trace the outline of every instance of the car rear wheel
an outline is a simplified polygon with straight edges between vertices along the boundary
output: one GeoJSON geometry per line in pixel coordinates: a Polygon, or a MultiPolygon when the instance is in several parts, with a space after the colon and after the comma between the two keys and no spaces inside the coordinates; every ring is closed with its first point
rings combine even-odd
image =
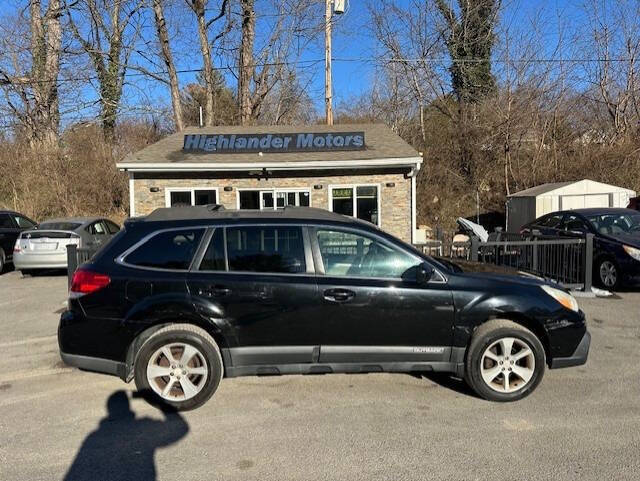
{"type": "Polygon", "coordinates": [[[1,247],[0,250],[0,275],[4,270],[6,261],[6,257],[3,249],[1,247]]]}
{"type": "Polygon", "coordinates": [[[601,260],[597,263],[596,278],[599,282],[600,286],[610,290],[614,290],[618,287],[620,280],[619,270],[615,262],[606,258],[601,260]]]}
{"type": "Polygon", "coordinates": [[[519,400],[532,393],[543,377],[545,368],[545,351],[539,339],[529,330],[511,321],[505,320],[492,320],[479,327],[474,333],[467,352],[465,375],[466,380],[476,393],[487,400],[503,402],[519,400]]]}
{"type": "Polygon", "coordinates": [[[136,386],[152,404],[162,403],[180,411],[194,409],[205,403],[217,389],[223,374],[223,364],[219,349],[213,338],[205,330],[189,324],[176,324],[158,330],[142,345],[136,357],[134,369],[136,386]]]}

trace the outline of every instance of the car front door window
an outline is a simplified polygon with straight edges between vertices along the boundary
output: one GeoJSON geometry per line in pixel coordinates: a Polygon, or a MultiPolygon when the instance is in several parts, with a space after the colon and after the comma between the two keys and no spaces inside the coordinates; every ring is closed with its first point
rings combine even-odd
{"type": "Polygon", "coordinates": [[[330,230],[318,230],[317,235],[318,243],[326,275],[335,276],[403,279],[411,269],[421,263],[420,260],[371,238],[354,233],[330,230]]]}

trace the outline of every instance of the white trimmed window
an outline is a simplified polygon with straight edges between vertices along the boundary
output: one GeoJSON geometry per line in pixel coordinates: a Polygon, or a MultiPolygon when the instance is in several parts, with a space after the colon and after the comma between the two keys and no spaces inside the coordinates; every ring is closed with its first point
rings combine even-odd
{"type": "Polygon", "coordinates": [[[216,188],[202,187],[204,188],[169,188],[165,189],[165,203],[166,207],[183,206],[192,206],[212,204],[218,204],[218,189],[216,188]]]}
{"type": "Polygon", "coordinates": [[[329,186],[329,210],[336,213],[355,217],[359,219],[367,221],[379,226],[381,225],[380,210],[380,189],[378,184],[354,184],[352,185],[339,185],[329,186]]]}
{"type": "Polygon", "coordinates": [[[282,209],[288,206],[310,206],[310,189],[302,188],[291,188],[289,189],[237,189],[237,204],[239,209],[258,209],[263,210],[282,209]]]}

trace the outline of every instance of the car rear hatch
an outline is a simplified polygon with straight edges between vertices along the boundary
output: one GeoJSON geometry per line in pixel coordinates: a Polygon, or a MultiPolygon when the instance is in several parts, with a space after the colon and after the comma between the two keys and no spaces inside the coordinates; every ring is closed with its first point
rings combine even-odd
{"type": "Polygon", "coordinates": [[[16,245],[22,253],[27,254],[42,255],[51,254],[58,254],[66,251],[67,245],[74,244],[80,247],[80,236],[72,231],[50,230],[35,230],[21,233],[17,241],[16,245]]]}

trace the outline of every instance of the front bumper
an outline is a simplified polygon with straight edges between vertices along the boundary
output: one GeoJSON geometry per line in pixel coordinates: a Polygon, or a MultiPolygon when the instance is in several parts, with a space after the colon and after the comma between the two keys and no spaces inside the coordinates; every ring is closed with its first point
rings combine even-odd
{"type": "Polygon", "coordinates": [[[586,331],[576,349],[572,355],[568,357],[558,357],[553,359],[550,366],[552,369],[569,367],[582,365],[587,362],[591,339],[591,334],[587,331],[586,331]]]}

